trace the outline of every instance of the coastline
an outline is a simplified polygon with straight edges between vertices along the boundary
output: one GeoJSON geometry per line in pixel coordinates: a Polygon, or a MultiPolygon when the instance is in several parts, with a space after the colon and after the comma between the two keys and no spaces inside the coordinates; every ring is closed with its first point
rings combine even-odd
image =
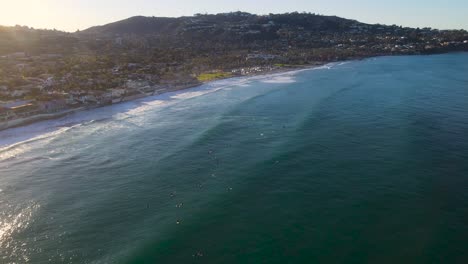
{"type": "Polygon", "coordinates": [[[266,76],[278,74],[282,74],[317,68],[332,63],[339,63],[337,62],[329,62],[325,63],[311,65],[295,66],[280,68],[269,71],[259,72],[248,74],[249,75],[224,77],[202,82],[197,84],[177,85],[158,94],[153,93],[136,95],[122,98],[119,102],[105,105],[99,105],[83,106],[78,108],[68,109],[53,113],[47,113],[39,114],[28,117],[21,118],[0,122],[0,132],[10,129],[22,127],[43,121],[57,119],[76,113],[119,104],[129,102],[154,96],[163,96],[170,93],[187,90],[191,88],[196,88],[213,83],[225,80],[240,78],[248,79],[253,77],[266,76]]]}
{"type": "MultiPolygon", "coordinates": [[[[176,85],[160,93],[151,92],[144,94],[139,94],[123,98],[119,101],[115,103],[104,105],[93,105],[70,109],[54,113],[45,113],[23,118],[0,122],[0,132],[10,129],[21,127],[49,120],[57,119],[76,113],[91,110],[124,103],[143,99],[156,96],[163,96],[172,93],[200,87],[221,81],[240,78],[247,79],[255,77],[268,76],[272,76],[276,74],[282,74],[295,72],[305,70],[309,70],[322,67],[327,65],[364,60],[379,57],[387,57],[386,55],[381,56],[377,55],[378,56],[360,57],[340,61],[318,62],[313,64],[303,65],[293,65],[275,69],[269,71],[257,72],[239,76],[222,77],[215,79],[194,84],[180,85],[176,85]]],[[[428,54],[406,55],[392,55],[388,57],[401,56],[427,56],[444,54],[448,53],[439,53],[437,54],[428,54]]],[[[450,53],[459,53],[457,52],[447,52],[450,53]]]]}
{"type": "Polygon", "coordinates": [[[7,130],[7,129],[19,127],[42,121],[50,120],[51,119],[55,119],[66,116],[66,115],[81,111],[88,110],[84,107],[79,107],[81,108],[69,109],[54,113],[47,113],[35,115],[28,117],[15,119],[7,121],[1,122],[0,123],[0,131],[7,130]]]}

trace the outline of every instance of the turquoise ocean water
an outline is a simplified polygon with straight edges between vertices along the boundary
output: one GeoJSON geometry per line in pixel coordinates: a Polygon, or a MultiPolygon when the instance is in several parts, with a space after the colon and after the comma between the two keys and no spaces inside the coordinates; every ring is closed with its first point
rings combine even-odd
{"type": "Polygon", "coordinates": [[[65,118],[0,132],[0,263],[468,263],[468,53],[431,56],[385,57],[329,65],[316,69],[259,77],[224,80],[193,89],[80,113],[65,118]]]}

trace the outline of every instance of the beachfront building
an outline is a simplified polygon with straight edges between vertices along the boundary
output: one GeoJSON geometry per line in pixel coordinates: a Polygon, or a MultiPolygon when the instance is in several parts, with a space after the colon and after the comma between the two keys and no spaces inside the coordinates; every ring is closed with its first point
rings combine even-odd
{"type": "Polygon", "coordinates": [[[19,118],[23,118],[38,114],[41,112],[39,107],[37,105],[30,103],[22,105],[9,108],[14,114],[15,117],[19,118]]]}
{"type": "Polygon", "coordinates": [[[2,107],[0,107],[0,122],[7,121],[14,118],[14,114],[10,109],[2,107]]]}
{"type": "Polygon", "coordinates": [[[64,110],[67,106],[67,101],[63,99],[54,99],[56,100],[44,101],[38,102],[39,109],[43,112],[51,113],[60,111],[64,110]]]}

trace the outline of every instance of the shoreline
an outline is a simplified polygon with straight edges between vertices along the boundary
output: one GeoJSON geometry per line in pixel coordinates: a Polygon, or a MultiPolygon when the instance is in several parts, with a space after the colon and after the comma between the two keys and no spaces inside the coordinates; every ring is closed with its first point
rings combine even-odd
{"type": "Polygon", "coordinates": [[[66,115],[86,110],[89,110],[85,107],[81,107],[79,108],[69,109],[62,111],[54,113],[46,113],[35,115],[28,117],[20,118],[2,122],[0,122],[0,131],[8,130],[8,129],[20,127],[24,126],[38,122],[54,119],[57,119],[66,116],[66,115]]]}
{"type": "Polygon", "coordinates": [[[212,80],[201,82],[197,84],[177,85],[158,94],[154,92],[147,94],[140,94],[131,96],[128,98],[122,98],[119,102],[103,105],[93,105],[70,109],[54,113],[45,113],[23,118],[0,122],[0,132],[10,129],[27,126],[28,125],[44,121],[57,119],[76,113],[105,107],[138,100],[155,96],[163,96],[170,93],[177,92],[199,87],[213,83],[225,80],[241,78],[245,78],[245,79],[262,76],[268,76],[278,74],[283,74],[305,70],[309,70],[325,66],[331,64],[358,61],[362,61],[368,59],[380,57],[411,56],[434,56],[444,54],[455,54],[460,52],[447,52],[449,53],[426,54],[404,55],[380,55],[365,57],[361,57],[338,61],[322,62],[318,62],[314,64],[302,65],[293,65],[275,69],[268,71],[251,73],[246,75],[237,76],[223,77],[212,80]]]}
{"type": "Polygon", "coordinates": [[[247,75],[225,77],[203,82],[197,84],[177,85],[158,94],[154,93],[150,94],[139,94],[135,96],[131,96],[128,98],[123,98],[118,102],[105,105],[97,105],[83,106],[78,108],[66,109],[66,110],[53,113],[44,113],[22,118],[5,121],[0,122],[0,132],[15,128],[22,127],[44,121],[57,119],[76,113],[101,108],[108,106],[117,105],[128,102],[130,102],[154,96],[163,96],[170,93],[184,91],[193,88],[195,88],[221,81],[239,78],[244,78],[246,79],[254,77],[265,76],[288,73],[303,70],[312,69],[336,62],[327,62],[327,63],[299,66],[300,65],[295,66],[280,68],[269,71],[252,73],[247,75]]]}

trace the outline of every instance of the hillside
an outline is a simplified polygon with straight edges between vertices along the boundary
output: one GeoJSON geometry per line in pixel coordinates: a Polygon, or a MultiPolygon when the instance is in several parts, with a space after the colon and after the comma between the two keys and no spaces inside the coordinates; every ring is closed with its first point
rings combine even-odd
{"type": "MultiPolygon", "coordinates": [[[[136,16],[123,20],[73,33],[67,33],[54,30],[38,30],[26,27],[0,27],[0,55],[17,52],[26,52],[31,54],[52,53],[67,54],[71,53],[118,52],[133,50],[134,54],[156,49],[183,49],[185,53],[202,52],[232,53],[243,52],[266,52],[284,56],[286,52],[323,53],[323,49],[348,50],[352,47],[352,52],[357,56],[380,55],[397,53],[414,54],[433,52],[441,52],[441,43],[466,40],[467,31],[441,31],[428,28],[420,29],[409,28],[393,25],[372,25],[334,16],[325,16],[308,13],[294,13],[257,15],[241,12],[207,15],[197,15],[177,18],[136,16]]],[[[324,60],[323,56],[312,60],[324,60]]],[[[345,55],[335,54],[338,59],[345,55]]]]}
{"type": "Polygon", "coordinates": [[[111,23],[106,25],[100,26],[95,26],[80,32],[81,35],[85,34],[104,35],[116,35],[135,34],[139,35],[158,34],[166,34],[172,31],[177,29],[180,25],[182,21],[178,18],[162,18],[152,17],[136,16],[127,19],[111,23]]]}
{"type": "Polygon", "coordinates": [[[110,35],[124,35],[128,34],[141,35],[189,35],[192,33],[212,33],[209,35],[222,35],[225,33],[232,33],[251,32],[251,34],[257,34],[262,37],[281,28],[300,28],[305,31],[319,32],[324,31],[328,32],[333,31],[345,31],[350,30],[352,26],[362,24],[355,21],[333,16],[323,16],[306,13],[273,14],[262,16],[239,12],[210,15],[197,15],[189,17],[170,18],[158,17],[148,17],[138,16],[101,26],[92,27],[81,32],[81,34],[110,35]]]}

